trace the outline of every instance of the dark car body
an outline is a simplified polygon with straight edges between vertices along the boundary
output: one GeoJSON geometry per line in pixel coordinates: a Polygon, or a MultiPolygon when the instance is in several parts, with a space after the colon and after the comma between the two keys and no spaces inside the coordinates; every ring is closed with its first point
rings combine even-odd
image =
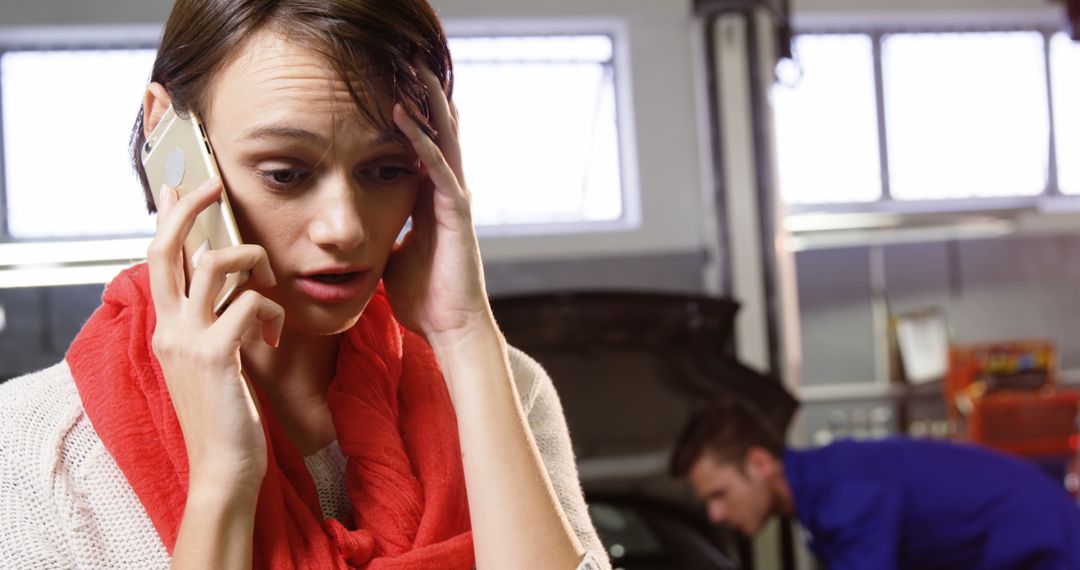
{"type": "Polygon", "coordinates": [[[667,465],[672,445],[689,416],[719,394],[733,395],[756,404],[783,434],[797,405],[776,379],[751,369],[736,360],[732,346],[733,321],[739,305],[731,300],[692,295],[592,291],[496,298],[491,300],[495,315],[508,341],[536,359],[551,375],[564,408],[592,518],[616,568],[628,570],[713,570],[754,567],[748,542],[707,523],[703,509],[682,483],[668,477],[667,465]]]}

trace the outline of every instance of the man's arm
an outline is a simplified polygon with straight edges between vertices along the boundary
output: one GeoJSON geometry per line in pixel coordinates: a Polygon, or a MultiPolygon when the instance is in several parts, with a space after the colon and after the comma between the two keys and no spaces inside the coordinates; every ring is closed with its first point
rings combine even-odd
{"type": "Polygon", "coordinates": [[[824,559],[830,570],[895,570],[898,566],[900,535],[901,499],[899,491],[881,482],[856,480],[839,483],[835,487],[825,490],[813,504],[813,512],[807,513],[803,517],[815,548],[824,559]]]}

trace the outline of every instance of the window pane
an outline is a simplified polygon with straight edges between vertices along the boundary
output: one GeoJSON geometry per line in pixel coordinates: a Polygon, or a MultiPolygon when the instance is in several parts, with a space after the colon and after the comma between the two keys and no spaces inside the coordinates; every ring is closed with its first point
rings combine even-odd
{"type": "Polygon", "coordinates": [[[450,44],[455,60],[456,79],[454,97],[460,113],[461,141],[467,179],[474,198],[474,218],[479,225],[536,224],[619,220],[623,212],[611,39],[604,36],[580,36],[572,37],[544,37],[452,38],[450,44]]]}
{"type": "Polygon", "coordinates": [[[1064,194],[1080,194],[1080,43],[1074,43],[1065,33],[1058,33],[1051,40],[1051,73],[1053,88],[1054,114],[1054,122],[1056,140],[1058,186],[1064,194]]]}
{"type": "MultiPolygon", "coordinates": [[[[474,196],[474,220],[485,226],[621,220],[623,205],[616,111],[612,38],[605,36],[451,38],[457,78],[454,94],[462,125],[462,143],[469,184],[474,196]]],[[[152,221],[145,211],[139,185],[128,163],[127,138],[154,56],[154,50],[83,50],[75,51],[12,51],[0,58],[9,228],[13,238],[34,238],[117,235],[152,232],[152,221]],[[72,86],[78,86],[78,101],[72,99],[72,86]]]]}
{"type": "Polygon", "coordinates": [[[881,195],[881,181],[872,49],[871,39],[865,35],[803,35],[796,38],[794,48],[801,72],[790,62],[784,62],[789,68],[780,70],[781,80],[772,92],[776,124],[779,181],[782,198],[789,203],[862,202],[877,200],[881,195]]]}
{"type": "Polygon", "coordinates": [[[147,214],[141,188],[130,166],[127,149],[129,132],[136,116],[154,57],[154,50],[77,51],[12,51],[0,57],[0,79],[3,119],[7,213],[10,234],[17,238],[36,238],[117,235],[153,232],[152,218],[147,214]]]}
{"type": "Polygon", "coordinates": [[[883,38],[884,95],[891,192],[896,199],[923,199],[1016,196],[1037,195],[1045,190],[1049,134],[1043,35],[1033,32],[1009,33],[929,34],[894,34],[883,38]]]}

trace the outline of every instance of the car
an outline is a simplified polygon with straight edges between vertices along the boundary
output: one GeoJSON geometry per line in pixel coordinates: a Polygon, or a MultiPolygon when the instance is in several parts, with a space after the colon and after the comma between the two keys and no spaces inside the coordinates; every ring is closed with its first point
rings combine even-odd
{"type": "Polygon", "coordinates": [[[749,557],[748,544],[709,524],[700,511],[681,503],[633,493],[589,493],[587,497],[590,515],[615,569],[628,570],[736,570],[744,567],[735,561],[749,557]]]}
{"type": "Polygon", "coordinates": [[[775,378],[746,367],[735,358],[732,337],[738,304],[731,300],[697,295],[610,291],[592,291],[492,297],[492,309],[508,342],[532,356],[549,372],[563,405],[592,519],[616,568],[627,570],[753,569],[753,559],[748,541],[708,523],[702,506],[681,483],[666,475],[671,446],[690,415],[713,397],[727,393],[756,404],[781,433],[785,432],[798,404],[775,378]]]}

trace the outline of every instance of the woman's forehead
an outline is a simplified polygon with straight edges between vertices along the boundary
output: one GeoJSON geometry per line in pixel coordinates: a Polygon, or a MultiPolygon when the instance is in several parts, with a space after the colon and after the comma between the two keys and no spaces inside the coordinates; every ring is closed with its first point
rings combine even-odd
{"type": "MultiPolygon", "coordinates": [[[[335,122],[356,121],[370,128],[358,110],[349,88],[324,56],[307,47],[268,30],[258,32],[238,47],[238,53],[224,67],[213,82],[207,110],[208,121],[233,123],[264,120],[267,116],[291,116],[312,118],[325,117],[335,122]]],[[[377,111],[381,114],[387,114],[392,103],[389,96],[381,98],[386,102],[377,111]]]]}

